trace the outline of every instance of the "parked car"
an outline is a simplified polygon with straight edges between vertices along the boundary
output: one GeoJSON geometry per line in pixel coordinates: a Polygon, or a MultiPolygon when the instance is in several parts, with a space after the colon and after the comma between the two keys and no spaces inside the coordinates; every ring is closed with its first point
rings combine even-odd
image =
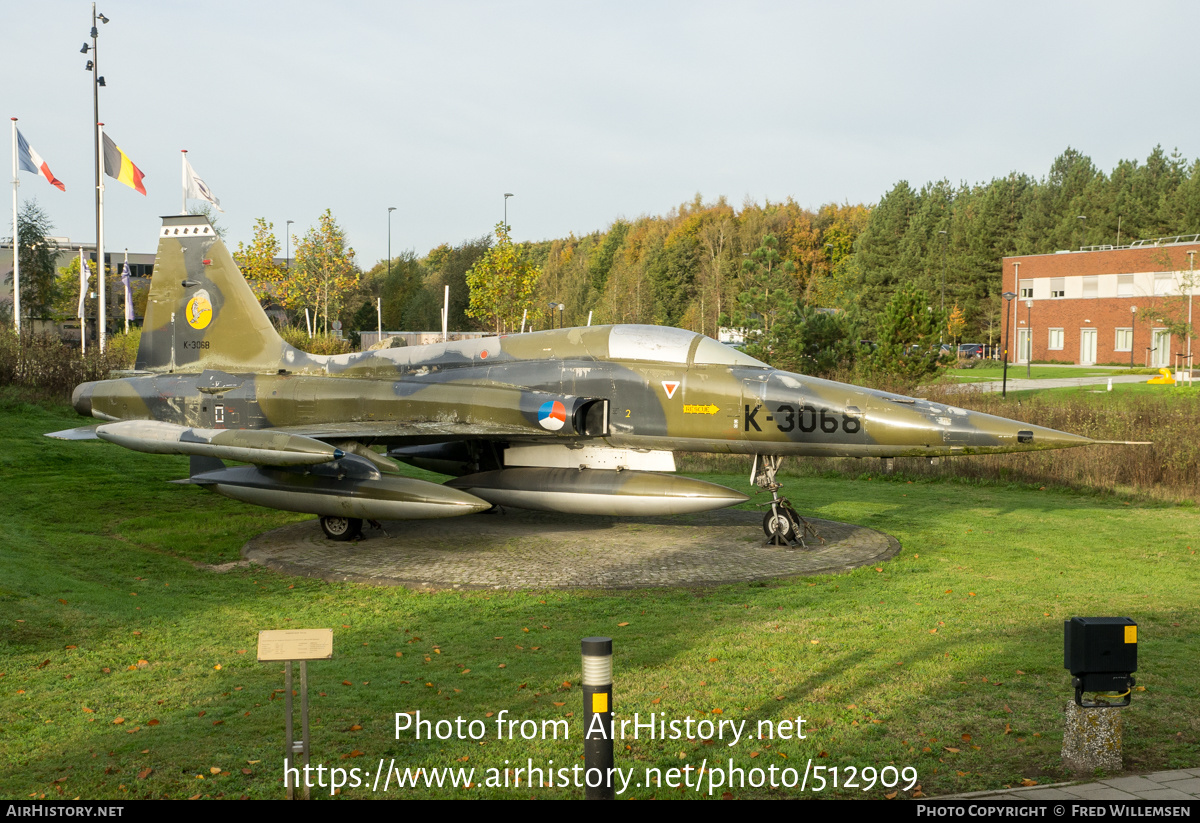
{"type": "Polygon", "coordinates": [[[957,355],[959,359],[983,359],[986,355],[986,347],[984,344],[970,343],[964,343],[959,345],[957,355]]]}

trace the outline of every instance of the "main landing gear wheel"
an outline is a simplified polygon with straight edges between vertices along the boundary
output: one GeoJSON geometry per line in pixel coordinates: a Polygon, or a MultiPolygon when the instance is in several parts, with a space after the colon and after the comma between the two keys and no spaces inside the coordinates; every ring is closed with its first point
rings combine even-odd
{"type": "Polygon", "coordinates": [[[359,518],[350,518],[335,516],[321,516],[320,523],[323,531],[330,540],[339,541],[350,541],[361,535],[363,521],[359,518]]]}

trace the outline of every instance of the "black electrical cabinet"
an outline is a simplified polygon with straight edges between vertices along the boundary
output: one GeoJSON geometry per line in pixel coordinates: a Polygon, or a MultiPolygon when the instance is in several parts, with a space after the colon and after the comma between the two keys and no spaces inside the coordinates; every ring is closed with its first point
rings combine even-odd
{"type": "Polygon", "coordinates": [[[1072,673],[1076,704],[1088,708],[1115,705],[1108,703],[1085,703],[1082,699],[1083,692],[1105,692],[1124,697],[1124,702],[1116,705],[1129,705],[1129,693],[1136,682],[1131,674],[1137,670],[1137,624],[1129,617],[1074,617],[1064,622],[1064,666],[1072,673]]]}

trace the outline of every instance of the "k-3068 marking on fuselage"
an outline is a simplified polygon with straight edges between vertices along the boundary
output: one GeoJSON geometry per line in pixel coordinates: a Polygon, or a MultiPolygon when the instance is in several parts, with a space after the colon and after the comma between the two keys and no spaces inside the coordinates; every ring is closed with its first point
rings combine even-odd
{"type": "MultiPolygon", "coordinates": [[[[858,434],[862,429],[861,421],[855,416],[847,412],[841,412],[805,403],[799,405],[781,404],[776,407],[774,414],[766,415],[764,421],[775,423],[776,428],[783,433],[798,431],[804,433],[814,433],[819,429],[822,433],[831,434],[841,431],[847,434],[858,434]]],[[[763,431],[757,420],[758,413],[763,410],[763,406],[757,405],[752,408],[747,403],[744,407],[744,431],[763,431]]]]}

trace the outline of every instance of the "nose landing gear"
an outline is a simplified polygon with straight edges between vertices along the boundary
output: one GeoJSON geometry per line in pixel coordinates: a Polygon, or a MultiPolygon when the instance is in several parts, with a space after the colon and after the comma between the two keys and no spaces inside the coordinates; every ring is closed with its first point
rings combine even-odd
{"type": "Polygon", "coordinates": [[[815,527],[797,513],[787,498],[780,496],[779,491],[782,486],[777,480],[777,472],[782,463],[782,456],[760,455],[754,457],[750,478],[752,485],[771,492],[772,499],[763,521],[763,529],[769,544],[780,546],[799,546],[807,548],[806,535],[825,543],[824,538],[816,531],[815,527]]]}

